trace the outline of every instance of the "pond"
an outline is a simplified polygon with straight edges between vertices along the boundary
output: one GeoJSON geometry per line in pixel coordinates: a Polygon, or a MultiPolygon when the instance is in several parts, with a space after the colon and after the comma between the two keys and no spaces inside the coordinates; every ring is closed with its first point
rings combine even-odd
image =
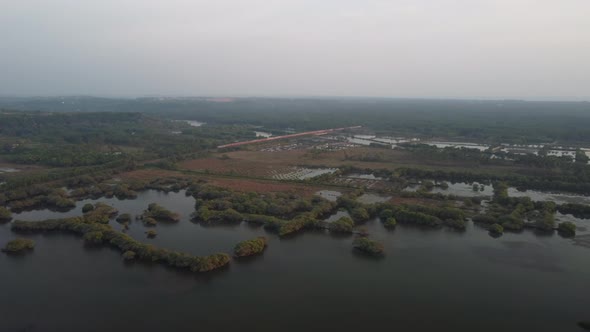
{"type": "Polygon", "coordinates": [[[349,137],[347,138],[348,142],[356,144],[361,145],[369,146],[370,144],[375,143],[374,141],[367,139],[353,137],[349,137]]]}
{"type": "MultiPolygon", "coordinates": [[[[144,241],[196,254],[230,251],[236,242],[262,235],[269,237],[269,247],[262,256],[247,261],[233,262],[227,270],[199,276],[145,263],[124,264],[119,253],[113,250],[85,248],[80,238],[67,233],[24,235],[36,241],[36,248],[31,254],[16,257],[0,254],[0,269],[2,273],[0,312],[0,331],[229,331],[300,331],[327,327],[331,330],[348,331],[380,329],[387,325],[401,331],[577,331],[576,321],[590,319],[588,290],[590,249],[556,235],[540,236],[529,230],[518,234],[508,233],[497,239],[490,237],[485,230],[470,223],[466,232],[399,226],[393,231],[386,230],[377,219],[364,223],[372,238],[384,243],[386,258],[370,259],[351,251],[352,236],[331,236],[325,231],[310,232],[285,239],[267,233],[261,228],[244,225],[204,227],[187,221],[195,200],[180,193],[164,194],[150,191],[142,194],[135,200],[100,200],[116,206],[121,212],[138,213],[153,201],[182,214],[182,220],[174,225],[157,225],[159,235],[153,240],[145,240],[143,224],[132,222],[130,233],[144,241]]],[[[10,230],[10,224],[0,224],[0,246],[17,235],[10,230]]],[[[23,213],[20,218],[41,219],[59,216],[54,211],[37,211],[35,215],[23,213]]]]}
{"type": "Polygon", "coordinates": [[[346,217],[351,218],[350,214],[345,210],[339,210],[337,211],[324,220],[326,222],[333,222],[338,220],[343,217],[346,217]]]}
{"type": "Polygon", "coordinates": [[[322,190],[315,193],[315,195],[317,195],[326,199],[329,201],[336,202],[338,198],[339,197],[343,194],[342,193],[338,191],[324,190],[322,190]]]}
{"type": "Polygon", "coordinates": [[[434,146],[441,149],[449,147],[455,148],[459,148],[474,149],[482,151],[484,151],[490,148],[490,146],[488,145],[479,144],[463,142],[443,142],[431,141],[429,142],[424,142],[424,144],[434,146]]]}
{"type": "MultiPolygon", "coordinates": [[[[570,193],[555,193],[532,190],[520,191],[513,187],[508,187],[508,195],[511,197],[529,197],[534,201],[551,201],[557,204],[571,203],[586,204],[590,204],[590,196],[586,196],[570,193]]],[[[454,195],[462,197],[489,197],[493,196],[493,187],[490,185],[484,185],[484,191],[474,191],[472,184],[463,182],[455,183],[447,182],[449,188],[445,189],[436,185],[429,193],[441,193],[447,195],[454,195]]],[[[421,185],[413,184],[403,189],[412,192],[417,191],[421,185]]]]}
{"type": "Polygon", "coordinates": [[[363,174],[356,173],[352,174],[349,174],[345,176],[348,178],[358,179],[375,180],[383,180],[383,178],[381,177],[377,177],[373,174],[363,174]]]}
{"type": "Polygon", "coordinates": [[[382,143],[386,143],[395,145],[396,144],[415,142],[419,141],[419,139],[417,138],[413,138],[397,137],[399,138],[391,137],[378,137],[373,139],[373,141],[376,141],[382,143]]]}
{"type": "Polygon", "coordinates": [[[188,124],[193,127],[199,127],[205,124],[207,124],[206,123],[193,120],[178,120],[178,121],[187,123],[188,124]]]}
{"type": "Polygon", "coordinates": [[[5,173],[10,173],[19,172],[19,170],[14,168],[6,167],[0,167],[0,174],[5,173]]]}
{"type": "Polygon", "coordinates": [[[254,132],[257,138],[258,137],[264,138],[268,138],[272,136],[273,136],[272,133],[265,132],[259,131],[254,131],[254,132]]]}
{"type": "MultiPolygon", "coordinates": [[[[429,193],[440,193],[446,195],[453,195],[461,197],[491,197],[493,194],[493,187],[489,185],[483,185],[484,190],[473,191],[473,184],[464,182],[450,183],[452,182],[446,182],[448,186],[446,189],[439,186],[435,186],[429,193]]],[[[412,184],[405,188],[404,187],[404,191],[414,192],[418,190],[421,186],[418,184],[412,184]]],[[[481,189],[481,184],[477,183],[481,189]]]]}
{"type": "MultiPolygon", "coordinates": [[[[136,200],[120,200],[116,198],[78,201],[75,209],[65,212],[42,210],[25,211],[13,214],[13,219],[30,221],[78,216],[82,214],[82,208],[84,204],[89,203],[103,202],[116,208],[121,213],[128,213],[132,215],[132,220],[127,234],[141,241],[145,241],[155,245],[176,250],[185,250],[191,248],[190,244],[194,239],[195,233],[206,232],[212,237],[210,242],[208,237],[202,239],[210,245],[200,247],[198,251],[188,251],[193,255],[206,255],[220,251],[229,251],[238,242],[245,238],[239,236],[240,233],[250,233],[252,237],[263,235],[262,229],[250,227],[246,224],[235,226],[225,226],[211,227],[189,221],[194,208],[195,201],[193,197],[187,197],[184,190],[177,193],[165,193],[153,190],[140,192],[136,200]],[[151,202],[156,202],[166,208],[180,214],[182,220],[178,223],[160,223],[155,227],[145,227],[141,221],[135,220],[134,216],[142,214],[151,202]],[[147,239],[144,232],[152,228],[159,234],[153,239],[147,239]],[[218,233],[225,234],[222,241],[214,235],[218,233]]],[[[122,226],[114,220],[111,224],[116,230],[122,230],[122,226]]]]}
{"type": "Polygon", "coordinates": [[[590,204],[590,196],[584,196],[571,193],[557,193],[545,192],[533,190],[519,191],[514,188],[509,188],[508,191],[509,196],[514,197],[523,197],[528,196],[534,201],[552,201],[558,204],[571,203],[586,204],[590,204]]]}

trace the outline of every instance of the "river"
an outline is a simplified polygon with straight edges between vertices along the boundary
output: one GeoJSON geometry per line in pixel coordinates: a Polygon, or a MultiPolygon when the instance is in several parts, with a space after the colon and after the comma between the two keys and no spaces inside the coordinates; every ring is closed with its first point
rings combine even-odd
{"type": "MultiPolygon", "coordinates": [[[[575,322],[590,318],[590,298],[588,290],[590,248],[574,245],[574,241],[557,235],[541,236],[530,231],[493,238],[483,229],[470,223],[466,232],[399,226],[393,231],[385,230],[379,221],[373,219],[365,225],[372,237],[385,245],[386,257],[382,259],[369,259],[351,251],[352,236],[333,236],[324,231],[308,232],[284,240],[260,228],[246,225],[205,227],[188,220],[195,201],[182,192],[165,194],[147,190],[134,200],[100,199],[117,207],[121,213],[139,214],[150,202],[156,202],[183,215],[177,224],[157,226],[158,236],[152,240],[145,239],[145,228],[138,220],[131,223],[130,235],[145,241],[198,255],[231,250],[236,242],[262,235],[269,237],[269,246],[264,255],[247,261],[233,262],[227,270],[197,276],[156,265],[141,263],[124,264],[119,253],[111,249],[85,248],[80,238],[67,233],[25,235],[37,242],[32,254],[17,257],[0,254],[0,268],[2,272],[0,312],[0,331],[277,331],[328,330],[349,331],[388,329],[405,331],[580,331],[575,322]]],[[[73,210],[65,213],[46,211],[22,212],[17,218],[30,220],[78,214],[84,201],[73,210]]],[[[0,224],[0,246],[15,236],[8,224],[0,224]]]]}

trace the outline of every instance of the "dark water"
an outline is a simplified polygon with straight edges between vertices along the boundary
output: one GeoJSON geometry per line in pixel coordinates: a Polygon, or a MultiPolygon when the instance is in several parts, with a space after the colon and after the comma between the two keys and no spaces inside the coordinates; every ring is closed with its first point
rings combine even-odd
{"type": "MultiPolygon", "coordinates": [[[[324,330],[353,331],[376,330],[419,331],[579,331],[576,321],[590,318],[590,250],[558,236],[538,236],[531,232],[505,235],[499,239],[490,238],[484,230],[471,225],[465,233],[442,230],[426,230],[410,227],[401,227],[388,232],[375,220],[366,225],[372,237],[384,243],[387,255],[385,259],[368,259],[351,251],[352,237],[332,236],[324,232],[310,232],[285,240],[269,234],[269,247],[263,256],[244,262],[233,262],[227,270],[200,276],[142,263],[124,264],[115,250],[85,248],[81,239],[69,234],[30,235],[37,243],[34,253],[19,257],[0,255],[0,331],[279,331],[324,330]]],[[[181,193],[167,195],[147,191],[134,201],[102,200],[114,204],[122,212],[139,213],[153,200],[182,214],[183,218],[177,225],[157,225],[158,236],[153,240],[145,240],[145,227],[137,222],[132,223],[130,235],[158,245],[197,254],[229,251],[236,242],[266,233],[262,229],[246,226],[203,227],[187,220],[195,202],[181,193]]],[[[0,246],[15,236],[5,224],[0,226],[0,246]]],[[[51,217],[52,212],[23,213],[19,219],[51,217]]]]}

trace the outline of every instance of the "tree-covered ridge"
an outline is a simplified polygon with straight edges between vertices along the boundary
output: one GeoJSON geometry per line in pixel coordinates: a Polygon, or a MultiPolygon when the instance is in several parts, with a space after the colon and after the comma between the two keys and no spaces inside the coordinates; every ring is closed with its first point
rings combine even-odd
{"type": "Polygon", "coordinates": [[[187,154],[198,153],[225,143],[254,138],[254,134],[250,127],[227,125],[196,128],[183,122],[173,121],[139,113],[116,113],[112,112],[90,113],[0,112],[0,159],[20,164],[36,164],[57,167],[100,165],[123,159],[177,158],[187,154]]]}
{"type": "Polygon", "coordinates": [[[9,109],[78,112],[144,112],[150,114],[160,114],[177,119],[192,119],[209,123],[258,125],[271,129],[291,128],[300,131],[356,125],[361,125],[385,132],[432,137],[453,137],[483,141],[524,143],[561,141],[590,142],[590,134],[586,128],[590,120],[590,102],[542,102],[509,100],[493,101],[471,100],[430,100],[359,98],[301,98],[297,99],[277,98],[235,98],[230,102],[217,102],[202,98],[148,98],[126,99],[82,97],[67,97],[63,98],[0,98],[0,106],[9,109]]]}

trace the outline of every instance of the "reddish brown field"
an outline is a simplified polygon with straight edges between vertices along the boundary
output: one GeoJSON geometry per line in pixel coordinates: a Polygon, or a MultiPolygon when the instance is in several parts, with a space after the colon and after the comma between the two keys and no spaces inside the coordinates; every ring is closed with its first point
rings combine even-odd
{"type": "Polygon", "coordinates": [[[272,152],[247,150],[230,152],[222,154],[217,154],[212,157],[181,162],[181,168],[205,171],[220,174],[231,174],[256,177],[269,177],[271,170],[279,171],[295,166],[312,166],[339,167],[347,165],[360,168],[383,169],[393,170],[402,167],[413,167],[431,169],[446,169],[460,171],[478,171],[494,173],[499,172],[505,173],[517,171],[519,167],[511,166],[488,165],[484,166],[464,161],[444,160],[434,160],[418,156],[406,151],[361,147],[344,150],[314,154],[304,149],[288,151],[272,152]],[[225,154],[227,159],[220,158],[225,154]]]}
{"type": "Polygon", "coordinates": [[[246,179],[226,178],[213,175],[187,175],[179,172],[164,170],[146,169],[144,170],[137,170],[120,174],[118,177],[125,180],[138,180],[147,181],[160,178],[181,177],[186,177],[205,180],[210,184],[220,187],[243,192],[269,193],[290,192],[306,197],[310,197],[316,192],[324,188],[309,185],[288,183],[269,180],[254,180],[246,179]]]}
{"type": "Polygon", "coordinates": [[[147,181],[162,178],[168,178],[172,177],[185,176],[184,174],[178,172],[166,170],[156,169],[142,169],[140,170],[136,170],[119,174],[117,177],[126,180],[143,180],[147,181]]]}
{"type": "Polygon", "coordinates": [[[180,163],[180,168],[198,171],[207,171],[211,173],[257,177],[266,177],[273,168],[271,165],[261,162],[249,160],[235,159],[228,159],[224,160],[214,157],[209,158],[197,159],[180,163]]]}
{"type": "Polygon", "coordinates": [[[280,171],[299,164],[306,152],[301,150],[297,151],[273,152],[247,151],[237,151],[224,154],[230,158],[224,160],[219,154],[213,157],[191,160],[180,163],[181,168],[190,170],[207,171],[218,174],[227,174],[254,177],[270,177],[270,171],[280,171]]]}
{"type": "Polygon", "coordinates": [[[213,178],[206,179],[210,184],[221,187],[243,192],[269,193],[288,192],[293,193],[305,197],[310,197],[316,192],[322,189],[314,186],[294,184],[266,181],[262,181],[243,179],[213,178]]]}

